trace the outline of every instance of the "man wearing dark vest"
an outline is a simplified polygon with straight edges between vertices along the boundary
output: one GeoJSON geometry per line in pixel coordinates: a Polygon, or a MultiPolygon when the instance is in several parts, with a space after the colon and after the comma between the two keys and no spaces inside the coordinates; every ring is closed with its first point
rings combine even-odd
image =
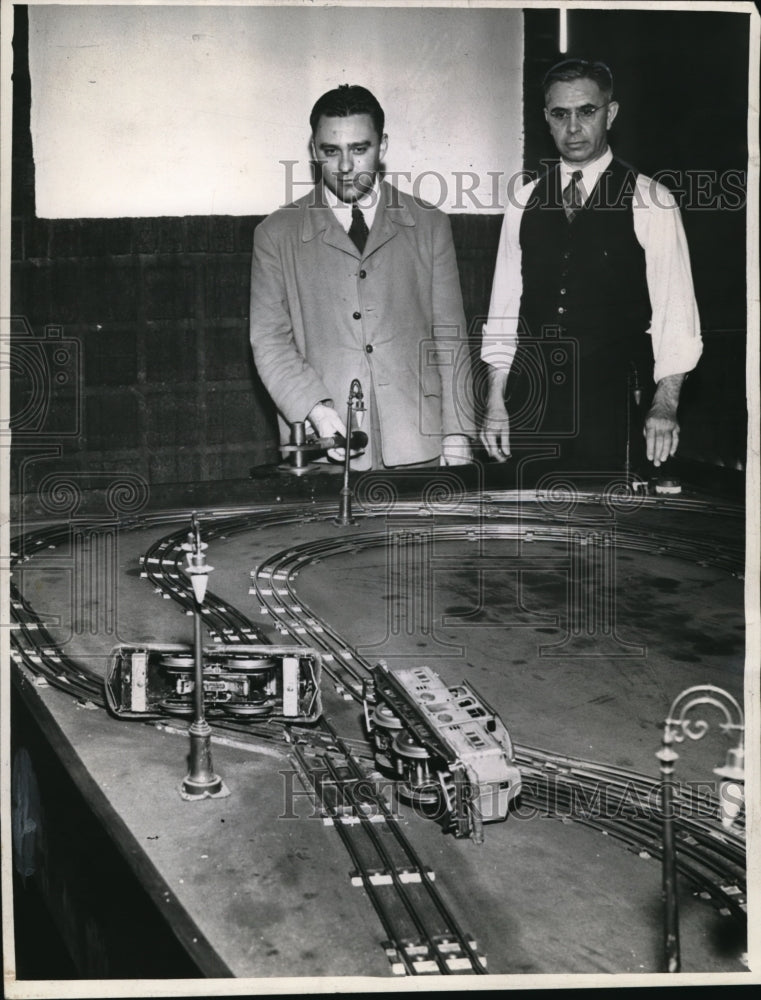
{"type": "Polygon", "coordinates": [[[669,190],[613,157],[606,138],[619,107],[612,97],[612,77],[606,64],[575,59],[553,66],[544,79],[545,117],[561,158],[547,173],[520,189],[509,201],[502,227],[488,320],[484,328],[482,358],[488,365],[489,390],[482,440],[490,456],[504,462],[510,455],[510,416],[515,438],[531,444],[554,467],[607,472],[623,470],[627,453],[628,426],[635,415],[634,401],[644,389],[649,402],[643,429],[646,458],[658,467],[676,452],[679,436],[677,409],[684,376],[695,366],[703,349],[686,242],[678,208],[669,190]]]}

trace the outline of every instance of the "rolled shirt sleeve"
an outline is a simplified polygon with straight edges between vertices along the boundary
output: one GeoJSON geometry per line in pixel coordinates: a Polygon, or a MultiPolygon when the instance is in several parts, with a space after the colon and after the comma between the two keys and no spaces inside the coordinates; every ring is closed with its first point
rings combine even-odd
{"type": "MultiPolygon", "coordinates": [[[[666,376],[693,371],[703,351],[699,315],[695,297],[688,248],[680,213],[673,195],[661,184],[643,175],[638,175],[633,210],[635,235],[645,252],[647,281],[652,310],[650,330],[654,360],[654,379],[656,383],[666,376]]],[[[507,206],[501,231],[488,316],[483,329],[481,359],[499,370],[509,371],[517,349],[522,290],[520,231],[522,213],[536,182],[532,182],[519,190],[507,206]]]]}
{"type": "Polygon", "coordinates": [[[537,182],[533,181],[519,189],[514,196],[510,196],[501,229],[488,315],[483,330],[481,359],[496,369],[508,372],[511,368],[518,344],[519,319],[522,288],[520,229],[523,210],[537,182]]]}
{"type": "Polygon", "coordinates": [[[699,314],[695,297],[688,247],[679,209],[671,192],[661,184],[643,175],[638,176],[633,210],[635,235],[645,251],[647,280],[652,312],[650,330],[654,359],[653,379],[656,383],[668,376],[692,371],[703,353],[699,314]]]}

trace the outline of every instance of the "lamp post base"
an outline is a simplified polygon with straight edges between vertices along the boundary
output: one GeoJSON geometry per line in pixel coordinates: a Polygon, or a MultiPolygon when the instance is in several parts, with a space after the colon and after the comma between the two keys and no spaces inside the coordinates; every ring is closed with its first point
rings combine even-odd
{"type": "Polygon", "coordinates": [[[181,798],[187,801],[197,801],[206,798],[220,798],[230,796],[230,791],[219,776],[213,775],[211,777],[198,782],[189,776],[184,779],[179,788],[181,798]]]}
{"type": "Polygon", "coordinates": [[[214,773],[211,756],[211,729],[206,720],[202,719],[193,722],[189,729],[191,746],[190,751],[190,770],[180,786],[180,794],[183,799],[193,801],[205,798],[227,797],[230,793],[220,777],[214,773]]]}
{"type": "Polygon", "coordinates": [[[353,492],[346,484],[339,493],[339,511],[337,516],[333,519],[333,523],[339,526],[348,526],[354,524],[356,519],[352,516],[352,504],[353,492]]]}

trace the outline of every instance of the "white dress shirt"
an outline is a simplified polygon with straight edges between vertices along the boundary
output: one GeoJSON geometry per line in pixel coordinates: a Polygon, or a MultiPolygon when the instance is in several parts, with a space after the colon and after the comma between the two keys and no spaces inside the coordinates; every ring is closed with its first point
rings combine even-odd
{"type": "MultiPolygon", "coordinates": [[[[348,233],[352,222],[352,202],[342,202],[325,184],[324,191],[326,200],[344,231],[348,233]]],[[[372,227],[380,195],[379,181],[376,175],[373,187],[355,202],[363,213],[368,230],[369,231],[372,227]]]]}
{"type": "MultiPolygon", "coordinates": [[[[666,376],[692,371],[703,351],[699,318],[691,273],[688,248],[679,210],[672,194],[665,186],[639,173],[633,193],[633,217],[635,236],[645,252],[646,276],[652,311],[650,329],[655,363],[654,378],[656,383],[666,376]]],[[[523,211],[536,184],[536,179],[519,189],[509,201],[502,225],[487,323],[483,329],[482,359],[497,369],[509,371],[517,348],[519,311],[522,292],[520,228],[523,211]]],[[[609,148],[600,158],[584,167],[579,185],[583,204],[614,157],[609,148]]],[[[562,189],[567,185],[578,166],[560,161],[562,189]]]]}

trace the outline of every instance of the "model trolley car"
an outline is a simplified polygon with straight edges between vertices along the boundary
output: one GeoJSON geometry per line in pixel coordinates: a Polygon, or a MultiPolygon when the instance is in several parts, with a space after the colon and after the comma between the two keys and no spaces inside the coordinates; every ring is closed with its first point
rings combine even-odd
{"type": "Polygon", "coordinates": [[[476,842],[483,841],[483,823],[506,819],[509,806],[521,790],[521,776],[515,764],[511,738],[500,719],[467,682],[448,688],[436,672],[426,666],[392,670],[383,662],[373,669],[372,681],[366,683],[364,701],[366,726],[373,743],[376,766],[382,771],[397,778],[401,795],[413,804],[438,814],[457,838],[470,836],[476,842]]]}
{"type": "MultiPolygon", "coordinates": [[[[224,716],[255,721],[271,719],[299,722],[314,722],[322,713],[320,692],[321,656],[315,649],[298,646],[253,645],[220,645],[202,649],[204,702],[207,715],[214,717],[224,716]]],[[[186,646],[144,644],[139,646],[119,645],[112,650],[107,671],[105,686],[107,704],[114,714],[123,718],[170,715],[193,717],[194,710],[194,652],[186,646]]]]}

